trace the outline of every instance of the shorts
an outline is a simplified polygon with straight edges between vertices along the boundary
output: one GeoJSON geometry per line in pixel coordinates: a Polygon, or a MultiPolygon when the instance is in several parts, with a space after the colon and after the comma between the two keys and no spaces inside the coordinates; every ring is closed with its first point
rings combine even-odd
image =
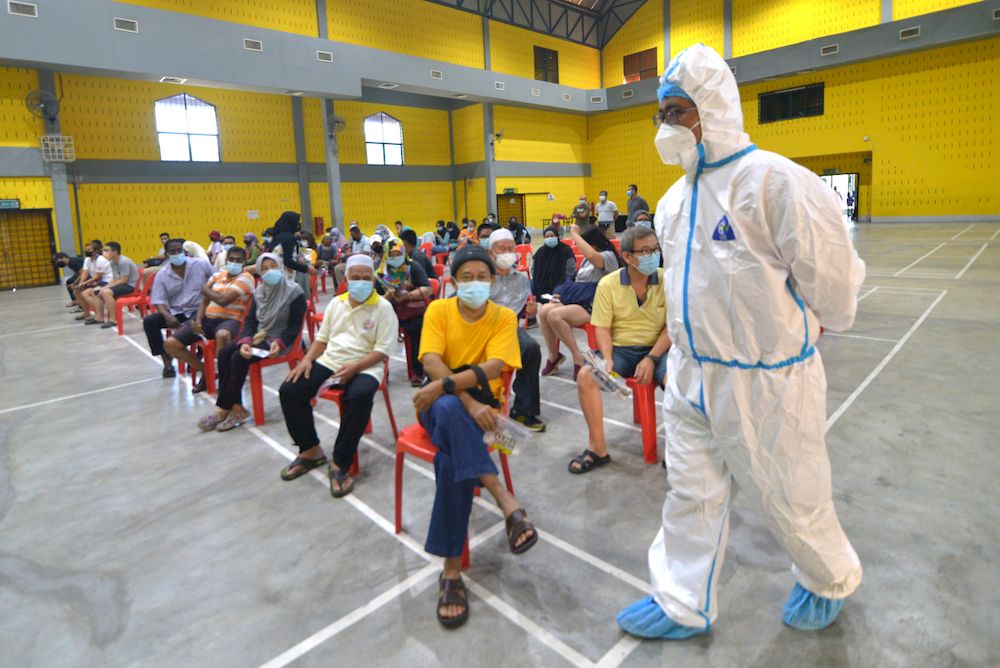
{"type": "Polygon", "coordinates": [[[110,289],[115,299],[126,296],[131,295],[134,291],[134,286],[125,284],[119,284],[111,287],[110,289]]]}
{"type": "MultiPolygon", "coordinates": [[[[206,338],[211,340],[215,338],[218,332],[224,330],[230,332],[234,341],[238,334],[240,327],[239,321],[233,319],[205,318],[202,323],[202,327],[206,338]]],[[[177,330],[173,332],[171,336],[181,342],[185,347],[190,346],[201,338],[194,332],[193,327],[194,322],[193,319],[187,321],[177,330]]]]}
{"type": "MultiPolygon", "coordinates": [[[[652,346],[612,346],[612,353],[614,372],[626,378],[633,376],[638,365],[652,349],[652,346]]],[[[665,352],[661,357],[659,362],[654,369],[654,381],[662,387],[666,373],[667,353],[665,352]]],[[[597,356],[601,356],[599,351],[594,351],[597,356]]]]}

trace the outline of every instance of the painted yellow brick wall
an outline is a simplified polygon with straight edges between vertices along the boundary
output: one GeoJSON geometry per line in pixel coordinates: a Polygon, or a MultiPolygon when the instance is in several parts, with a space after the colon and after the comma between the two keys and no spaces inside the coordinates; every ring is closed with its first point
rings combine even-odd
{"type": "Polygon", "coordinates": [[[324,219],[324,227],[329,227],[332,223],[332,216],[330,210],[330,202],[328,184],[324,183],[310,183],[309,188],[310,206],[314,217],[319,216],[324,219]]]}
{"type": "Polygon", "coordinates": [[[436,182],[372,183],[343,183],[341,187],[345,220],[357,220],[363,233],[371,235],[378,224],[385,224],[391,228],[394,220],[401,220],[419,234],[433,229],[438,219],[450,219],[452,210],[452,185],[450,181],[436,182]]]}
{"type": "Polygon", "coordinates": [[[596,49],[496,21],[490,21],[490,40],[491,70],[530,79],[535,79],[534,60],[534,46],[558,51],[559,84],[580,88],[598,88],[600,84],[600,51],[596,49]]]}
{"type": "Polygon", "coordinates": [[[503,138],[495,146],[495,156],[497,160],[514,161],[572,163],[584,163],[588,161],[588,124],[586,116],[543,111],[496,105],[494,109],[494,133],[503,132],[503,138]]]}
{"type": "Polygon", "coordinates": [[[207,235],[213,229],[240,237],[250,230],[260,237],[263,230],[273,224],[284,210],[299,210],[298,184],[290,183],[127,184],[85,184],[79,191],[82,233],[85,240],[96,238],[106,241],[115,240],[123,245],[123,253],[136,261],[150,256],[160,248],[159,234],[165,231],[176,237],[192,239],[205,246],[209,243],[207,235]],[[259,219],[251,220],[246,216],[249,210],[259,211],[259,219]]]}
{"type": "Polygon", "coordinates": [[[324,163],[326,158],[325,137],[326,130],[324,124],[321,100],[314,98],[304,98],[303,103],[303,111],[304,131],[306,147],[306,162],[324,163]]]}
{"type": "Polygon", "coordinates": [[[36,208],[49,209],[54,208],[51,180],[47,177],[18,177],[16,178],[0,178],[0,199],[20,199],[22,209],[32,209],[36,208]]]}
{"type": "Polygon", "coordinates": [[[474,14],[420,0],[326,0],[329,38],[333,40],[481,69],[484,65],[481,18],[474,14]]]}
{"type": "Polygon", "coordinates": [[[290,98],[286,96],[85,76],[64,74],[62,78],[61,130],[75,138],[77,158],[86,159],[160,160],[154,114],[154,102],[184,92],[216,106],[222,162],[296,162],[290,98]]]}
{"type": "MultiPolygon", "coordinates": [[[[488,212],[494,211],[495,203],[487,208],[486,197],[486,180],[482,178],[455,181],[457,214],[454,221],[460,225],[461,218],[473,218],[478,221],[482,220],[488,212]]],[[[450,216],[445,220],[451,220],[450,216]]]]}
{"type": "Polygon", "coordinates": [[[847,153],[808,157],[796,157],[794,161],[819,175],[823,175],[826,171],[831,170],[840,173],[859,173],[858,197],[858,214],[860,219],[865,219],[871,216],[871,196],[872,174],[871,153],[847,153]]]}
{"type": "Polygon", "coordinates": [[[44,133],[44,122],[26,109],[24,102],[25,97],[30,91],[38,89],[38,78],[35,69],[11,68],[0,67],[0,145],[5,146],[30,147],[39,147],[39,139],[44,133]]]}
{"type": "Polygon", "coordinates": [[[897,20],[969,4],[973,4],[976,0],[893,0],[893,19],[897,20]]]}
{"type": "Polygon", "coordinates": [[[481,104],[475,104],[452,111],[452,117],[455,157],[455,164],[464,164],[484,160],[484,138],[483,109],[481,104]]]}
{"type": "Polygon", "coordinates": [[[733,53],[735,57],[776,48],[805,41],[823,36],[880,24],[880,0],[787,0],[781,3],[770,0],[733,0],[733,53]]]}
{"type": "Polygon", "coordinates": [[[662,72],[665,66],[663,47],[663,2],[656,0],[647,0],[643,6],[632,15],[603,49],[603,71],[604,87],[610,87],[624,84],[624,75],[623,60],[625,56],[653,48],[657,48],[658,71],[662,72]]]}
{"type": "Polygon", "coordinates": [[[525,218],[529,227],[540,228],[543,224],[542,220],[551,221],[551,215],[556,212],[569,216],[573,207],[577,204],[579,196],[586,193],[586,183],[584,177],[502,177],[496,179],[496,190],[500,198],[506,188],[515,188],[518,194],[525,194],[525,218]],[[551,194],[555,198],[551,200],[547,197],[551,194]]]}
{"type": "Polygon", "coordinates": [[[338,134],[339,157],[343,164],[367,164],[364,133],[364,117],[383,112],[401,121],[403,127],[404,165],[451,165],[447,111],[352,101],[337,101],[335,105],[335,114],[345,119],[348,126],[338,134]]]}
{"type": "Polygon", "coordinates": [[[720,54],[724,54],[724,8],[722,0],[670,0],[670,59],[692,44],[702,43],[713,48],[720,54]]]}
{"type": "Polygon", "coordinates": [[[117,0],[122,4],[131,4],[169,11],[177,12],[268,29],[301,34],[311,36],[318,36],[318,26],[315,0],[117,0]]]}

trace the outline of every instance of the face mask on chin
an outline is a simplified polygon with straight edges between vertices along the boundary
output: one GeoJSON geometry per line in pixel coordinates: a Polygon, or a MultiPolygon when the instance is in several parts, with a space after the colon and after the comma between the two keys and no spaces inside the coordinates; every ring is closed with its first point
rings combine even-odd
{"type": "Polygon", "coordinates": [[[659,129],[654,141],[658,153],[664,164],[683,166],[687,171],[691,171],[697,161],[697,140],[692,129],[700,125],[700,121],[690,128],[682,125],[675,125],[663,124],[659,129]]]}

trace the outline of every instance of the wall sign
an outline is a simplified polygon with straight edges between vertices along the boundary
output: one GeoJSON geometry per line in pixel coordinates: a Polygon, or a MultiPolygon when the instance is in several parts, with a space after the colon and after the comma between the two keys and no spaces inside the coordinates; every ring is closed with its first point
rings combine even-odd
{"type": "Polygon", "coordinates": [[[0,209],[21,209],[21,204],[19,199],[0,199],[0,209]]]}

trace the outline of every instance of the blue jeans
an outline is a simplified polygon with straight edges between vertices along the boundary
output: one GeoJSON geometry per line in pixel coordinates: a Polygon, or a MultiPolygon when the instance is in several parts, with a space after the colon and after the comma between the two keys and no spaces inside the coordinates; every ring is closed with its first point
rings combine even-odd
{"type": "Polygon", "coordinates": [[[473,420],[457,397],[450,395],[443,395],[435,401],[431,408],[420,415],[421,422],[439,451],[435,457],[436,491],[425,549],[428,553],[448,558],[461,556],[467,534],[475,487],[479,486],[479,477],[498,473],[482,439],[483,431],[473,420]]]}
{"type": "MultiPolygon", "coordinates": [[[[648,353],[652,350],[652,346],[614,346],[612,350],[613,363],[615,372],[626,378],[634,376],[636,367],[648,353]]],[[[659,363],[655,365],[654,374],[655,382],[662,387],[666,371],[667,354],[665,352],[661,357],[659,363]]],[[[600,357],[599,351],[596,356],[600,357]]]]}

